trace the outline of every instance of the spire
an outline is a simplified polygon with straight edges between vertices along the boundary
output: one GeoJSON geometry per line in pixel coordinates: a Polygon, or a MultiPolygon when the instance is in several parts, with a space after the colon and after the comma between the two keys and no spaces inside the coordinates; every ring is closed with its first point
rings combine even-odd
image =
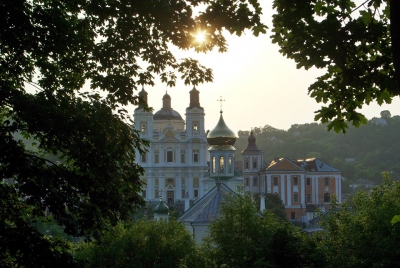
{"type": "Polygon", "coordinates": [[[162,109],[171,109],[171,98],[169,94],[168,96],[167,90],[165,96],[164,94],[162,101],[163,99],[163,105],[162,109]]]}
{"type": "Polygon", "coordinates": [[[195,88],[197,87],[193,87],[193,89],[189,92],[190,96],[190,103],[188,108],[186,109],[190,109],[196,107],[202,109],[203,109],[200,105],[199,98],[199,94],[200,92],[195,88]]]}
{"type": "Polygon", "coordinates": [[[257,147],[256,143],[256,139],[253,133],[253,130],[252,132],[251,130],[250,135],[248,138],[248,145],[246,149],[241,152],[252,151],[262,151],[257,147]]]}
{"type": "Polygon", "coordinates": [[[139,100],[139,104],[137,109],[140,109],[146,107],[148,104],[148,93],[144,90],[144,86],[142,84],[142,89],[138,94],[139,100]]]}

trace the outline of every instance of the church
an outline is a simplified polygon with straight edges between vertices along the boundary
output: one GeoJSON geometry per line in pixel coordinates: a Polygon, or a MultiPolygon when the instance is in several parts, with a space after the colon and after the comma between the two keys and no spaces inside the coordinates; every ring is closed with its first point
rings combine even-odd
{"type": "MultiPolygon", "coordinates": [[[[150,144],[147,152],[137,157],[138,163],[146,170],[142,179],[145,183],[142,190],[142,195],[149,205],[158,203],[161,196],[168,206],[172,206],[185,212],[179,220],[188,224],[210,220],[216,216],[218,206],[217,201],[221,191],[228,192],[235,192],[239,184],[243,185],[246,190],[259,194],[270,193],[278,195],[285,206],[288,220],[306,222],[312,218],[316,208],[324,210],[329,208],[331,194],[337,196],[339,204],[341,200],[341,171],[330,166],[315,158],[293,160],[285,157],[266,162],[263,158],[264,152],[257,147],[256,138],[252,132],[248,138],[248,146],[241,151],[242,157],[242,170],[235,170],[235,148],[236,134],[225,124],[222,108],[217,125],[210,131],[205,131],[204,109],[200,104],[200,92],[194,87],[189,93],[189,104],[186,109],[185,121],[180,114],[172,108],[172,100],[170,95],[166,93],[162,99],[162,107],[158,112],[147,111],[141,106],[137,107],[134,113],[134,128],[140,132],[141,138],[149,140],[150,144]],[[203,210],[208,207],[207,213],[203,210]]],[[[148,94],[143,88],[139,95],[147,104],[148,94]]]]}

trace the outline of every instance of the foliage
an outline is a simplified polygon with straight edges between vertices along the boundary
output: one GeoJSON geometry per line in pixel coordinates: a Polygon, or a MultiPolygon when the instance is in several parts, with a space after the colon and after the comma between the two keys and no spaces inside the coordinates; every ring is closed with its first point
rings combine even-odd
{"type": "MultiPolygon", "coordinates": [[[[392,33],[398,38],[399,14],[398,1],[367,0],[357,7],[353,0],[311,0],[305,1],[275,0],[273,5],[277,12],[273,17],[273,41],[280,46],[280,52],[297,63],[297,67],[308,69],[313,67],[326,69],[326,73],[318,78],[308,89],[310,96],[327,105],[316,111],[315,120],[319,120],[323,123],[328,123],[328,129],[346,132],[349,122],[356,126],[367,123],[365,116],[356,110],[376,100],[378,104],[391,103],[392,98],[400,92],[395,77],[394,58],[399,65],[399,39],[391,39],[389,19],[393,24],[396,20],[392,33]],[[391,11],[390,4],[394,5],[391,11]]],[[[396,66],[396,71],[399,78],[400,66],[396,66]]]]}
{"type": "Polygon", "coordinates": [[[1,201],[0,220],[1,246],[0,261],[10,261],[8,266],[47,267],[59,266],[55,246],[34,230],[32,222],[43,217],[46,208],[67,234],[75,236],[98,237],[101,231],[129,217],[134,209],[144,204],[139,192],[142,186],[139,177],[144,169],[134,164],[136,148],[142,154],[147,144],[129,124],[129,117],[122,106],[142,102],[135,92],[140,85],[153,85],[157,77],[169,86],[174,86],[179,72],[185,84],[195,85],[212,80],[212,71],[193,59],[176,60],[170,50],[172,46],[206,52],[215,47],[224,52],[227,46],[223,34],[224,30],[239,35],[248,28],[255,35],[265,32],[266,26],[260,22],[261,9],[258,1],[220,1],[200,0],[172,1],[144,0],[88,1],[84,0],[62,1],[0,0],[0,147],[0,179],[7,179],[8,183],[0,183],[1,201]],[[196,30],[206,30],[207,40],[203,45],[193,42],[196,30]],[[93,90],[87,92],[81,90],[85,83],[93,90]],[[27,146],[18,135],[36,145],[27,146]],[[50,154],[56,156],[59,162],[46,158],[50,154]],[[25,90],[26,85],[31,85],[37,92],[25,90]],[[55,252],[53,258],[46,256],[50,252],[55,252]]]}
{"type": "Polygon", "coordinates": [[[203,252],[203,255],[207,257],[208,266],[213,267],[304,267],[311,266],[316,262],[321,263],[316,252],[313,244],[309,237],[298,228],[294,227],[291,223],[281,220],[267,209],[261,214],[257,209],[250,193],[241,193],[237,196],[226,196],[225,201],[220,209],[220,217],[213,222],[209,227],[209,233],[207,237],[203,239],[204,243],[200,246],[203,252]]]}
{"type": "Polygon", "coordinates": [[[77,246],[75,253],[76,257],[84,261],[86,267],[143,267],[203,267],[201,259],[197,253],[196,245],[190,234],[183,225],[175,221],[165,221],[141,220],[128,225],[119,224],[114,228],[103,234],[101,242],[83,243],[77,246]]]}
{"type": "Polygon", "coordinates": [[[391,181],[388,174],[384,174],[384,183],[373,189],[371,193],[359,192],[353,200],[353,204],[352,208],[344,206],[342,210],[337,209],[334,204],[328,216],[321,220],[321,226],[327,231],[321,235],[318,243],[319,249],[324,249],[324,253],[328,264],[326,267],[397,267],[400,256],[400,243],[398,239],[400,232],[400,225],[396,224],[392,225],[391,220],[393,216],[400,211],[400,183],[391,181]]]}

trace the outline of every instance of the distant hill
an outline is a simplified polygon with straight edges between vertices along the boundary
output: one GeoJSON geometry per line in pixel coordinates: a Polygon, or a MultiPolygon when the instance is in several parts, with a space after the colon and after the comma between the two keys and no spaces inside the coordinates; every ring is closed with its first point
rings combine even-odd
{"type": "MultiPolygon", "coordinates": [[[[382,180],[382,171],[390,171],[392,179],[400,179],[400,116],[395,116],[391,117],[389,113],[380,113],[384,117],[371,119],[367,124],[358,128],[354,127],[350,127],[346,134],[327,131],[326,125],[316,123],[304,124],[294,124],[287,131],[276,129],[268,125],[257,128],[253,128],[257,141],[257,146],[264,151],[264,157],[265,161],[269,161],[276,157],[281,157],[285,156],[294,159],[301,158],[316,157],[334,167],[343,171],[343,175],[346,179],[347,183],[354,182],[359,179],[366,179],[380,183],[382,180]]],[[[241,151],[247,147],[247,131],[239,131],[237,141],[235,144],[236,152],[235,156],[237,160],[241,159],[241,151]]]]}

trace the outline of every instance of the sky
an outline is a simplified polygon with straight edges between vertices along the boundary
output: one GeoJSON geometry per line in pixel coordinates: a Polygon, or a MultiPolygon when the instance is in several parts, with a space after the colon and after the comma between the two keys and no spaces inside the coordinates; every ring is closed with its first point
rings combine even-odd
{"type": "MultiPolygon", "coordinates": [[[[240,37],[227,35],[226,37],[229,45],[228,52],[220,53],[212,51],[206,54],[173,50],[178,58],[189,57],[197,59],[205,66],[213,69],[215,80],[211,83],[201,84],[196,87],[200,92],[200,104],[205,110],[205,128],[211,130],[216,126],[219,118],[220,104],[218,100],[221,96],[225,100],[222,105],[224,119],[227,125],[236,133],[240,130],[249,130],[253,127],[258,127],[266,125],[285,130],[289,129],[292,124],[314,123],[315,112],[324,104],[319,104],[307,94],[307,87],[315,82],[317,77],[323,74],[324,70],[312,69],[306,71],[302,69],[296,69],[295,61],[285,58],[279,51],[279,46],[272,43],[270,38],[272,25],[272,1],[261,1],[263,8],[262,20],[270,28],[267,33],[258,37],[252,36],[250,32],[240,37]]],[[[172,108],[179,112],[184,119],[185,110],[189,105],[189,92],[193,86],[185,86],[182,81],[178,81],[176,87],[167,89],[166,84],[158,83],[153,87],[147,87],[149,105],[154,108],[154,112],[162,108],[162,98],[166,91],[171,96],[172,108]]],[[[390,105],[379,105],[375,103],[365,107],[360,111],[369,119],[380,116],[380,111],[389,110],[392,115],[400,115],[400,101],[397,96],[390,105]]],[[[135,107],[130,107],[132,112],[135,107]]]]}

